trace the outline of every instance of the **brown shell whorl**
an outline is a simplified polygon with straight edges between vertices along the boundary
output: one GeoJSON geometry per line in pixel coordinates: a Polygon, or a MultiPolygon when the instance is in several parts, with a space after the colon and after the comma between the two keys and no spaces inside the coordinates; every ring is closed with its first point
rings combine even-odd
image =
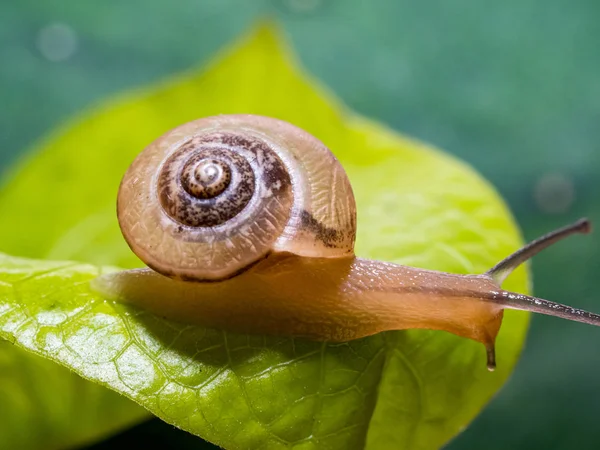
{"type": "MultiPolygon", "coordinates": [[[[211,227],[222,224],[239,214],[248,204],[256,190],[254,169],[237,148],[230,146],[237,139],[231,134],[214,134],[194,138],[184,144],[167,159],[158,176],[158,197],[165,212],[173,219],[183,225],[194,227],[211,227]]],[[[238,144],[250,146],[249,148],[261,148],[261,143],[249,141],[238,144]]],[[[283,177],[286,175],[282,164],[279,160],[277,164],[282,168],[283,177]]],[[[284,182],[289,185],[289,176],[284,182]]],[[[261,151],[269,151],[264,146],[261,151]]],[[[249,156],[255,158],[250,150],[249,156]]]]}
{"type": "MultiPolygon", "coordinates": [[[[182,170],[180,176],[181,186],[192,196],[199,199],[210,199],[222,194],[231,182],[232,172],[227,160],[218,159],[214,159],[214,155],[207,155],[205,156],[190,158],[182,170]]],[[[251,186],[254,181],[253,175],[250,183],[245,183],[251,186]]],[[[251,170],[248,166],[248,170],[251,174],[251,170]]]]}

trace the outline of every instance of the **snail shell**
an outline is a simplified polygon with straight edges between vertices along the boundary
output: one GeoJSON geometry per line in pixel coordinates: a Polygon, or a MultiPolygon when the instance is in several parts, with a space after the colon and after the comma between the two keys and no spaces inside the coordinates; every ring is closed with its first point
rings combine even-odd
{"type": "Polygon", "coordinates": [[[134,253],[149,266],[164,275],[185,280],[222,280],[240,273],[273,252],[286,252],[302,256],[335,258],[353,255],[356,221],[356,208],[351,186],[343,168],[322,142],[304,131],[288,123],[276,119],[251,115],[228,115],[200,119],[175,128],[154,141],[137,157],[124,176],[119,192],[117,210],[122,233],[134,253]]]}

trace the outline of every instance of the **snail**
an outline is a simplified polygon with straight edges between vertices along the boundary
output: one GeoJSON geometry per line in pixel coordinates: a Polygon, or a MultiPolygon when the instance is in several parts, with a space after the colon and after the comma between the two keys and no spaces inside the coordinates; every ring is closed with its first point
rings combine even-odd
{"type": "Polygon", "coordinates": [[[504,290],[500,286],[512,270],[549,245],[575,233],[588,233],[592,228],[586,219],[545,235],[512,254],[481,275],[459,275],[358,258],[354,254],[356,208],[351,185],[340,163],[318,139],[291,124],[276,119],[251,115],[223,115],[191,121],[164,134],[139,154],[122,179],[117,200],[118,221],[131,250],[150,267],[102,275],[93,281],[94,287],[109,299],[127,302],[168,319],[241,333],[291,336],[323,341],[346,342],[388,330],[416,329],[442,330],[483,343],[487,353],[487,367],[495,369],[495,340],[501,326],[504,308],[530,311],[600,326],[600,315],[537,298],[504,290]]]}

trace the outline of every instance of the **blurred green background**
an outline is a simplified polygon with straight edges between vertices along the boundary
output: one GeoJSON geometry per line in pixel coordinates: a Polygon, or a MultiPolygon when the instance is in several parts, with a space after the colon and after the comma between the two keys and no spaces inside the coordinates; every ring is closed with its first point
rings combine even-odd
{"type": "MultiPolygon", "coordinates": [[[[142,0],[90,2],[75,1],[3,0],[0,4],[0,170],[7,176],[7,168],[49,131],[108,96],[147,85],[206,62],[222,47],[264,16],[275,17],[283,25],[305,68],[357,111],[443,149],[470,163],[495,185],[508,202],[528,240],[583,215],[600,222],[600,3],[596,0],[419,1],[373,0],[185,0],[174,2],[142,0]]],[[[476,421],[447,447],[454,450],[480,448],[600,449],[600,330],[552,318],[535,316],[522,359],[510,381],[476,421]]],[[[600,233],[574,238],[538,256],[532,265],[536,295],[600,312],[600,233]]],[[[196,439],[155,420],[94,447],[95,449],[163,442],[171,448],[200,448],[196,439]]]]}

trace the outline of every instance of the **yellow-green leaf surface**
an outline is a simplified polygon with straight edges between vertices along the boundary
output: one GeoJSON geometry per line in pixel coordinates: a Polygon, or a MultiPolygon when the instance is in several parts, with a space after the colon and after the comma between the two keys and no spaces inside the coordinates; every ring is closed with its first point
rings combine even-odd
{"type": "MultiPolygon", "coordinates": [[[[83,380],[69,370],[16,347],[10,341],[0,340],[0,449],[6,450],[21,449],[27,450],[38,449],[49,450],[71,448],[90,443],[114,433],[141,420],[147,415],[141,408],[123,397],[100,386],[83,380]]],[[[1,312],[6,306],[5,285],[0,281],[2,300],[1,312]]],[[[6,279],[7,266],[3,265],[1,279],[6,279]]],[[[2,328],[8,326],[8,316],[2,319],[2,328]]]]}
{"type": "MultiPolygon", "coordinates": [[[[79,261],[91,264],[65,266],[5,257],[0,262],[0,334],[17,345],[62,363],[81,375],[127,395],[164,420],[229,449],[282,448],[315,449],[432,449],[440,447],[469,423],[505,381],[517,359],[526,332],[527,314],[508,311],[498,341],[498,371],[487,372],[482,345],[442,332],[418,330],[387,333],[345,344],[328,344],[259,336],[242,336],[176,324],[106,301],[90,290],[87,281],[96,276],[104,263],[128,267],[140,265],[121,238],[114,211],[118,183],[127,166],[142,148],[169,128],[200,117],[225,113],[255,113],[284,119],[314,134],[334,152],[348,172],[358,203],[357,255],[457,273],[482,272],[520,245],[519,235],[505,206],[490,186],[465,164],[350,112],[298,69],[276,31],[264,25],[217,59],[207,70],[185,74],[164,84],[112,102],[54,135],[22,168],[0,194],[0,210],[12,213],[0,226],[0,251],[25,257],[79,261]]],[[[526,292],[526,271],[518,270],[506,284],[509,289],[526,292]]]]}

